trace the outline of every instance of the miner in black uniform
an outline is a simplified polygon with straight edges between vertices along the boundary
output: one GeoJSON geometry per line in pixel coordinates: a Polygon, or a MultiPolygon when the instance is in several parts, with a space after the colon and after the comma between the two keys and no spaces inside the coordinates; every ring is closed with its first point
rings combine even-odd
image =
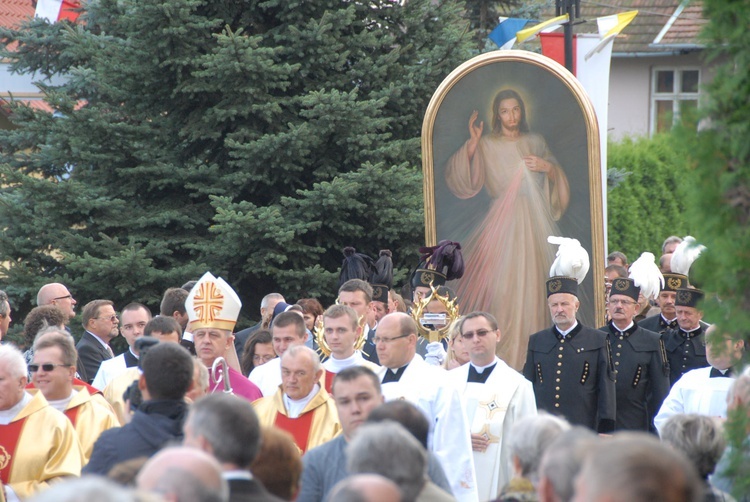
{"type": "Polygon", "coordinates": [[[550,328],[531,335],[523,374],[533,385],[538,409],[562,416],[573,424],[585,426],[599,432],[613,432],[615,424],[615,380],[609,345],[605,334],[601,331],[586,327],[577,321],[576,314],[580,305],[577,297],[578,281],[568,277],[552,277],[546,284],[549,309],[554,325],[550,328]]]}
{"type": "Polygon", "coordinates": [[[672,385],[685,373],[693,369],[709,366],[706,355],[705,331],[709,325],[702,321],[703,312],[696,307],[703,298],[705,293],[696,289],[677,289],[676,294],[675,307],[678,325],[677,329],[667,330],[662,336],[667,353],[670,369],[670,381],[672,385]]]}
{"type": "Polygon", "coordinates": [[[675,307],[676,290],[681,289],[686,289],[688,286],[688,279],[685,275],[673,273],[663,273],[664,283],[659,294],[656,301],[661,310],[660,314],[638,321],[638,325],[643,328],[652,331],[663,334],[669,329],[678,329],[675,307]]]}
{"type": "Polygon", "coordinates": [[[625,278],[613,279],[608,305],[610,321],[607,325],[601,328],[607,335],[612,351],[616,384],[616,430],[638,430],[655,432],[653,419],[670,390],[669,370],[665,351],[659,334],[644,329],[633,321],[639,307],[638,302],[640,287],[636,286],[633,279],[625,278]]]}

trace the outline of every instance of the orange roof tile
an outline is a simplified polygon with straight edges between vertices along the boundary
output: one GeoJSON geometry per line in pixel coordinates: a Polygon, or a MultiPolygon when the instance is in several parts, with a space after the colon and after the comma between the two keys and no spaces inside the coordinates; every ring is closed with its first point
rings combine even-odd
{"type": "MultiPolygon", "coordinates": [[[[615,40],[612,53],[656,53],[674,50],[677,45],[681,48],[703,48],[697,36],[706,21],[702,15],[702,4],[694,0],[680,10],[683,0],[580,0],[580,16],[575,22],[586,21],[574,26],[574,33],[598,33],[596,18],[636,10],[640,11],[636,17],[615,40]],[[671,21],[672,24],[659,41],[655,43],[658,36],[671,21]]],[[[554,16],[554,8],[543,15],[545,19],[554,16]]]]}
{"type": "Polygon", "coordinates": [[[32,4],[32,0],[2,0],[0,3],[0,26],[7,28],[12,28],[17,27],[23,22],[34,16],[35,8],[32,4]]]}

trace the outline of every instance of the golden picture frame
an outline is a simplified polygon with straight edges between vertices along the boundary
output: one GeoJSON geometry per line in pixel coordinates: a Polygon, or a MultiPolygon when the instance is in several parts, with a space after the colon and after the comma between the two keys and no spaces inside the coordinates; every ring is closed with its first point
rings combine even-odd
{"type": "Polygon", "coordinates": [[[495,315],[503,335],[497,353],[518,370],[524,363],[528,335],[553,325],[546,303],[545,284],[557,247],[546,242],[546,233],[577,239],[589,253],[591,269],[579,287],[579,321],[590,327],[599,327],[604,317],[604,247],[602,181],[598,124],[594,108],[580,83],[563,66],[541,55],[521,50],[501,50],[479,55],[456,68],[437,88],[426,110],[422,131],[422,156],[424,180],[425,232],[427,246],[445,239],[461,242],[467,270],[463,278],[448,284],[456,290],[462,313],[483,309],[495,315]]]}

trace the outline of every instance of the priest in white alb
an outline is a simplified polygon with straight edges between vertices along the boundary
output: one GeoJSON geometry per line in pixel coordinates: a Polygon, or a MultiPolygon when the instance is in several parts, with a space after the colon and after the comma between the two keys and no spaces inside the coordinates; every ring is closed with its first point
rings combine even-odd
{"type": "Polygon", "coordinates": [[[454,496],[460,501],[478,501],[469,426],[463,402],[457,389],[450,384],[447,373],[442,368],[429,365],[416,353],[417,337],[417,325],[411,317],[403,313],[391,313],[381,319],[374,341],[381,367],[377,374],[381,378],[382,391],[386,401],[405,399],[419,407],[428,419],[430,425],[428,445],[440,462],[446,474],[454,496]]]}
{"type": "Polygon", "coordinates": [[[465,402],[470,428],[479,500],[494,500],[513,475],[510,449],[506,440],[514,424],[523,418],[537,413],[532,383],[496,356],[496,348],[502,336],[496,320],[491,314],[483,312],[473,312],[460,319],[458,328],[465,346],[469,348],[470,362],[449,372],[448,376],[452,383],[460,392],[465,402]]]}

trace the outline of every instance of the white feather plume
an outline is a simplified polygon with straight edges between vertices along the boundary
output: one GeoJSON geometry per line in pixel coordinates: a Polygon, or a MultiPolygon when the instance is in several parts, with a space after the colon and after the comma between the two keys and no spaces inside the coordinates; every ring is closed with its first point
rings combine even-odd
{"type": "Polygon", "coordinates": [[[550,277],[562,276],[575,278],[580,285],[589,271],[590,265],[589,255],[577,239],[553,236],[548,236],[548,242],[559,246],[555,259],[550,269],[550,277]]]}
{"type": "Polygon", "coordinates": [[[630,267],[629,272],[629,276],[640,289],[642,294],[649,299],[655,299],[659,296],[660,291],[664,284],[664,277],[655,262],[655,256],[649,252],[644,252],[630,267]]]}
{"type": "Polygon", "coordinates": [[[693,263],[706,248],[705,246],[698,244],[694,237],[690,236],[686,236],[683,240],[677,247],[672,255],[671,264],[671,268],[672,272],[689,276],[690,269],[693,263]]]}

